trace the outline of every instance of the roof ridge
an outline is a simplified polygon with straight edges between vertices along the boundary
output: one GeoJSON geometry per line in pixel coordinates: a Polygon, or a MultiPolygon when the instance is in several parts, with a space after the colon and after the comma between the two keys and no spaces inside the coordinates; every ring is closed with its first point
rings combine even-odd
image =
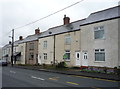
{"type": "MultiPolygon", "coordinates": [[[[70,23],[69,24],[75,23],[86,19],[86,18],[78,20],[77,20],[70,23]]],[[[61,25],[53,27],[52,27],[48,29],[48,30],[59,27],[63,26],[67,26],[65,25],[61,25]]]]}
{"type": "Polygon", "coordinates": [[[116,5],[118,6],[111,7],[101,10],[91,13],[91,14],[89,15],[94,14],[101,12],[108,10],[119,7],[120,5],[116,5]]]}

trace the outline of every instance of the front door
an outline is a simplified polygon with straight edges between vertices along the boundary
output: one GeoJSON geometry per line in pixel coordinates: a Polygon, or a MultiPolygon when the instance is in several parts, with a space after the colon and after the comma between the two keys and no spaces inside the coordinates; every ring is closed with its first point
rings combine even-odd
{"type": "Polygon", "coordinates": [[[88,52],[86,51],[84,52],[83,52],[82,65],[83,66],[88,66],[88,52]]]}
{"type": "Polygon", "coordinates": [[[80,52],[76,52],[76,56],[75,54],[76,58],[76,66],[80,66],[80,52]]]}

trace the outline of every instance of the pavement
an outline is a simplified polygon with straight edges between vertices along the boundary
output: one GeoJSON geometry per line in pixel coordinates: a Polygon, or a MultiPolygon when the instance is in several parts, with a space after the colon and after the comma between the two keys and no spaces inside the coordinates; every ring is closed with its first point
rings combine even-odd
{"type": "Polygon", "coordinates": [[[87,77],[95,78],[104,79],[111,80],[120,81],[120,75],[116,74],[112,74],[98,73],[84,72],[82,72],[78,70],[73,69],[71,70],[63,70],[49,69],[45,69],[41,68],[38,66],[22,66],[14,65],[13,67],[21,68],[26,69],[34,70],[48,72],[56,73],[70,75],[80,76],[87,77]]]}

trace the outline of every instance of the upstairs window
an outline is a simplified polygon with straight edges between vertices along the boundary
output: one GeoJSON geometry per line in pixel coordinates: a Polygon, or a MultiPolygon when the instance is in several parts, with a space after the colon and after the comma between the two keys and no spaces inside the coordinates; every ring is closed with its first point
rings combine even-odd
{"type": "Polygon", "coordinates": [[[29,45],[29,49],[32,50],[34,50],[34,43],[30,43],[29,45]]]}
{"type": "Polygon", "coordinates": [[[21,46],[21,52],[23,52],[23,46],[21,46]]]}
{"type": "Polygon", "coordinates": [[[105,61],[105,49],[95,49],[95,61],[105,61]]]}
{"type": "Polygon", "coordinates": [[[47,48],[47,41],[44,41],[43,44],[43,48],[47,48]]]}
{"type": "Polygon", "coordinates": [[[94,30],[94,39],[103,39],[104,37],[104,26],[98,26],[100,27],[95,27],[94,30]]]}
{"type": "Polygon", "coordinates": [[[65,38],[65,43],[66,45],[70,45],[71,43],[71,39],[70,35],[66,35],[65,38]]]}

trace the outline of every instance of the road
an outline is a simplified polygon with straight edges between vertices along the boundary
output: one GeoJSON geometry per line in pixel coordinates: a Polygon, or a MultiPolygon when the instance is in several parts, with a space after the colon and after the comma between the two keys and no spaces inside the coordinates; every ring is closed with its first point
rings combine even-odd
{"type": "Polygon", "coordinates": [[[88,87],[92,89],[103,89],[100,87],[118,87],[118,82],[116,81],[101,79],[96,79],[98,78],[94,79],[89,77],[76,76],[72,75],[67,75],[55,73],[41,71],[33,70],[24,69],[12,67],[3,67],[2,70],[2,87],[88,87]]]}

